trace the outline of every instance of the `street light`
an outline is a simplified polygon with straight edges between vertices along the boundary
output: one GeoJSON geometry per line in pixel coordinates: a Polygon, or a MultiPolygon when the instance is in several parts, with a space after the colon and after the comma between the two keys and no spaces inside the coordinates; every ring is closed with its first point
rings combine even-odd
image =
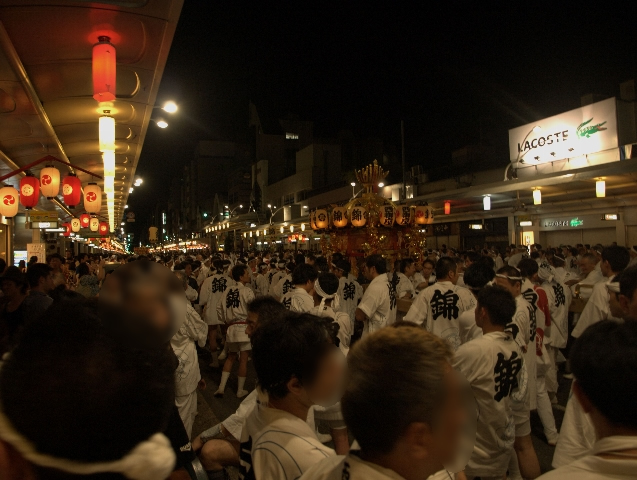
{"type": "Polygon", "coordinates": [[[162,109],[168,113],[175,113],[178,109],[178,108],[177,104],[173,101],[169,101],[165,102],[162,108],[162,109]]]}
{"type": "Polygon", "coordinates": [[[238,206],[231,210],[229,217],[233,217],[232,216],[235,210],[244,208],[242,204],[238,206]]]}
{"type": "Polygon", "coordinates": [[[355,188],[356,184],[355,182],[351,182],[352,189],[353,195],[354,197],[355,193],[355,188]]]}
{"type": "Polygon", "coordinates": [[[156,124],[158,127],[164,129],[168,127],[168,123],[162,118],[158,118],[156,119],[152,119],[156,124]]]}

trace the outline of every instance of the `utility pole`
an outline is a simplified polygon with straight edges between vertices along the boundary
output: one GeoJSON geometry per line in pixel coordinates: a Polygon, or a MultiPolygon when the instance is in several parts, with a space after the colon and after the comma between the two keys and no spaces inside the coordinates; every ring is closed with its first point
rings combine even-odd
{"type": "Polygon", "coordinates": [[[406,176],[405,155],[404,132],[404,122],[405,121],[401,120],[401,136],[402,158],[402,171],[403,177],[402,200],[406,200],[406,176]]]}

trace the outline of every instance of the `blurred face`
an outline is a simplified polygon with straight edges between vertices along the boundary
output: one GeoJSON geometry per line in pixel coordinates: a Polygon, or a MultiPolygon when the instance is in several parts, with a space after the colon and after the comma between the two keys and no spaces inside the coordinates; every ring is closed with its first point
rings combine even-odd
{"type": "Polygon", "coordinates": [[[49,292],[55,288],[54,280],[54,276],[53,272],[50,272],[44,280],[43,287],[45,292],[49,292]]]}
{"type": "Polygon", "coordinates": [[[326,406],[330,406],[336,403],[340,398],[342,392],[344,372],[346,363],[345,358],[337,347],[332,346],[329,351],[324,355],[319,364],[318,372],[312,383],[307,385],[301,385],[303,390],[303,394],[309,403],[307,406],[316,404],[326,406]]]}
{"type": "Polygon", "coordinates": [[[404,273],[407,277],[411,277],[415,273],[416,269],[415,265],[413,262],[405,267],[405,271],[404,273]]]}
{"type": "Polygon", "coordinates": [[[428,263],[424,263],[422,267],[422,275],[426,278],[428,278],[432,274],[434,267],[431,263],[427,262],[428,263]]]}
{"type": "Polygon", "coordinates": [[[365,264],[364,263],[363,270],[363,274],[366,279],[371,281],[374,277],[373,276],[374,271],[375,273],[375,268],[373,267],[369,267],[365,264]]]}
{"type": "Polygon", "coordinates": [[[626,314],[620,302],[620,295],[614,292],[609,291],[609,304],[611,315],[616,318],[623,318],[626,314]]]}
{"type": "Polygon", "coordinates": [[[637,321],[637,290],[633,295],[632,299],[625,296],[626,295],[619,294],[618,297],[621,308],[623,314],[622,317],[626,319],[637,321]]]}
{"type": "Polygon", "coordinates": [[[55,270],[59,270],[61,266],[61,262],[59,258],[55,257],[49,261],[49,266],[55,270]]]}
{"type": "Polygon", "coordinates": [[[582,274],[587,275],[595,268],[596,263],[588,259],[584,259],[579,262],[580,271],[581,269],[582,274]]]}
{"type": "Polygon", "coordinates": [[[4,280],[0,282],[0,287],[5,296],[9,298],[12,298],[16,296],[20,293],[19,289],[16,283],[10,280],[4,280]]]}
{"type": "Polygon", "coordinates": [[[247,283],[251,282],[251,270],[248,268],[246,268],[240,280],[243,283],[247,283]]]}
{"type": "Polygon", "coordinates": [[[190,264],[186,264],[184,270],[187,276],[190,276],[192,273],[192,266],[190,264]]]}
{"type": "Polygon", "coordinates": [[[450,365],[447,365],[447,372],[444,379],[445,399],[437,417],[437,421],[433,428],[432,437],[432,441],[430,447],[430,456],[440,462],[441,470],[443,464],[447,464],[455,459],[459,447],[461,432],[466,421],[465,394],[470,394],[470,389],[463,389],[459,376],[450,365]]]}

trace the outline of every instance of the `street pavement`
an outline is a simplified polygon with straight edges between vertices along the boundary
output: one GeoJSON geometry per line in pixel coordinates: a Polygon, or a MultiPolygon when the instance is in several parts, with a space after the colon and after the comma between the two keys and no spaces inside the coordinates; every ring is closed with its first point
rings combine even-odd
{"type": "MultiPolygon", "coordinates": [[[[238,361],[233,367],[233,371],[227,384],[224,397],[220,398],[212,396],[219,384],[221,373],[221,367],[216,369],[209,367],[210,357],[206,350],[202,350],[203,354],[199,356],[201,374],[207,385],[206,389],[198,393],[198,415],[193,427],[193,437],[224,419],[235,412],[242,400],[236,397],[237,383],[236,371],[238,367],[238,361]]],[[[548,445],[544,436],[542,424],[536,412],[531,413],[532,439],[540,464],[543,473],[552,469],[551,464],[555,448],[548,445]]],[[[552,406],[558,430],[560,429],[566,404],[570,390],[571,381],[563,378],[559,373],[560,385],[557,397],[559,404],[552,406]]],[[[245,389],[249,391],[255,389],[256,377],[252,361],[248,361],[248,372],[245,389]]],[[[231,471],[231,477],[236,479],[236,472],[231,471]]],[[[223,366],[223,362],[219,363],[223,366]]]]}

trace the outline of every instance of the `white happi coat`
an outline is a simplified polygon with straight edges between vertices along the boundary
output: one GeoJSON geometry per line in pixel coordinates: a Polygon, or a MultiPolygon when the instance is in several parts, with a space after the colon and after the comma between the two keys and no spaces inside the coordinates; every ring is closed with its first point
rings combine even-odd
{"type": "Polygon", "coordinates": [[[525,361],[525,365],[528,378],[528,392],[527,405],[528,409],[534,409],[536,404],[537,397],[536,380],[536,350],[535,345],[536,321],[534,308],[525,300],[523,294],[515,298],[516,302],[516,310],[512,322],[506,326],[506,330],[510,332],[523,353],[525,361]]]}
{"type": "Polygon", "coordinates": [[[338,299],[336,311],[347,313],[353,326],[355,316],[355,311],[359,303],[363,296],[363,288],[355,279],[342,276],[339,280],[339,287],[336,294],[338,299]]]}
{"type": "Polygon", "coordinates": [[[281,299],[287,293],[294,289],[294,285],[292,281],[292,277],[291,273],[281,278],[270,290],[270,294],[277,299],[281,299]]]}
{"type": "Polygon", "coordinates": [[[240,454],[243,466],[248,469],[254,469],[257,479],[297,479],[312,466],[324,459],[335,455],[335,451],[325,446],[317,439],[315,431],[303,420],[286,411],[268,407],[261,404],[257,404],[245,421],[241,439],[240,454]]]}
{"type": "Polygon", "coordinates": [[[321,317],[328,317],[333,319],[339,326],[338,336],[339,342],[339,348],[344,355],[347,356],[349,351],[351,337],[354,331],[352,323],[348,314],[344,312],[337,312],[330,306],[324,305],[322,311],[319,311],[320,305],[315,307],[308,313],[321,317]]]}
{"type": "Polygon", "coordinates": [[[281,300],[282,305],[287,309],[294,312],[302,313],[306,313],[314,308],[314,298],[306,291],[302,288],[296,287],[283,296],[281,300]]]}
{"type": "Polygon", "coordinates": [[[580,315],[579,319],[572,332],[572,337],[579,338],[586,328],[602,320],[610,319],[618,321],[621,320],[612,316],[610,310],[608,290],[606,286],[606,277],[602,281],[595,284],[588,300],[583,310],[580,315]]]}
{"type": "MultiPolygon", "coordinates": [[[[531,322],[531,344],[528,349],[531,350],[535,347],[536,359],[536,374],[543,377],[551,367],[551,362],[549,358],[544,344],[545,340],[544,335],[548,331],[550,335],[551,320],[547,294],[544,289],[525,279],[521,287],[522,295],[532,307],[534,311],[535,325],[531,322]]],[[[529,364],[529,371],[532,367],[529,364]]],[[[535,405],[532,401],[532,406],[535,405]]]]}
{"type": "Polygon", "coordinates": [[[247,306],[255,297],[253,290],[248,286],[238,282],[236,285],[228,288],[220,301],[217,308],[219,318],[229,325],[226,338],[228,342],[249,342],[250,340],[245,332],[246,326],[247,310],[247,306]]]}
{"type": "MultiPolygon", "coordinates": [[[[286,272],[284,271],[278,271],[271,277],[270,282],[269,295],[274,297],[275,296],[276,296],[275,292],[275,288],[279,281],[286,276],[286,272]]],[[[278,296],[279,299],[282,296],[278,296]]]]}
{"type": "Polygon", "coordinates": [[[415,294],[415,289],[412,283],[407,276],[402,273],[397,272],[398,279],[398,283],[396,286],[396,292],[397,298],[402,298],[409,293],[413,297],[415,294]]]}
{"type": "Polygon", "coordinates": [[[205,279],[201,287],[199,299],[199,303],[204,306],[204,319],[208,325],[217,325],[225,323],[218,318],[217,307],[220,300],[227,288],[237,285],[235,281],[227,275],[217,273],[205,279]]]}
{"type": "Polygon", "coordinates": [[[460,315],[458,319],[459,329],[459,335],[460,343],[463,344],[468,342],[476,338],[481,338],[483,333],[481,328],[476,325],[475,320],[475,307],[471,309],[464,312],[460,315]]]}
{"type": "Polygon", "coordinates": [[[516,343],[508,332],[491,332],[462,345],[455,353],[453,367],[465,376],[471,387],[479,412],[476,436],[476,446],[489,455],[485,458],[474,451],[464,472],[471,476],[502,476],[506,473],[515,437],[515,428],[512,402],[522,400],[526,394],[524,390],[526,384],[525,377],[524,357],[516,343]]]}
{"type": "Polygon", "coordinates": [[[568,338],[568,312],[572,298],[571,289],[559,282],[555,278],[550,282],[543,282],[542,287],[546,293],[551,314],[551,327],[549,339],[546,343],[555,348],[565,348],[568,338]]]}
{"type": "Polygon", "coordinates": [[[174,353],[178,360],[179,364],[175,372],[176,389],[175,394],[177,397],[191,394],[196,388],[201,377],[195,343],[202,347],[206,345],[208,330],[207,326],[188,301],[186,307],[186,316],[185,320],[177,332],[172,338],[170,342],[174,353]]]}
{"type": "Polygon", "coordinates": [[[468,289],[456,285],[448,281],[438,282],[419,293],[404,318],[405,321],[409,321],[424,326],[430,332],[447,341],[454,351],[460,346],[459,325],[458,318],[462,313],[476,307],[475,298],[468,289]]]}
{"type": "Polygon", "coordinates": [[[358,307],[368,318],[364,325],[362,336],[365,336],[386,326],[391,325],[395,322],[397,309],[396,300],[396,293],[393,285],[388,279],[387,274],[380,274],[373,279],[368,286],[358,307]]]}

